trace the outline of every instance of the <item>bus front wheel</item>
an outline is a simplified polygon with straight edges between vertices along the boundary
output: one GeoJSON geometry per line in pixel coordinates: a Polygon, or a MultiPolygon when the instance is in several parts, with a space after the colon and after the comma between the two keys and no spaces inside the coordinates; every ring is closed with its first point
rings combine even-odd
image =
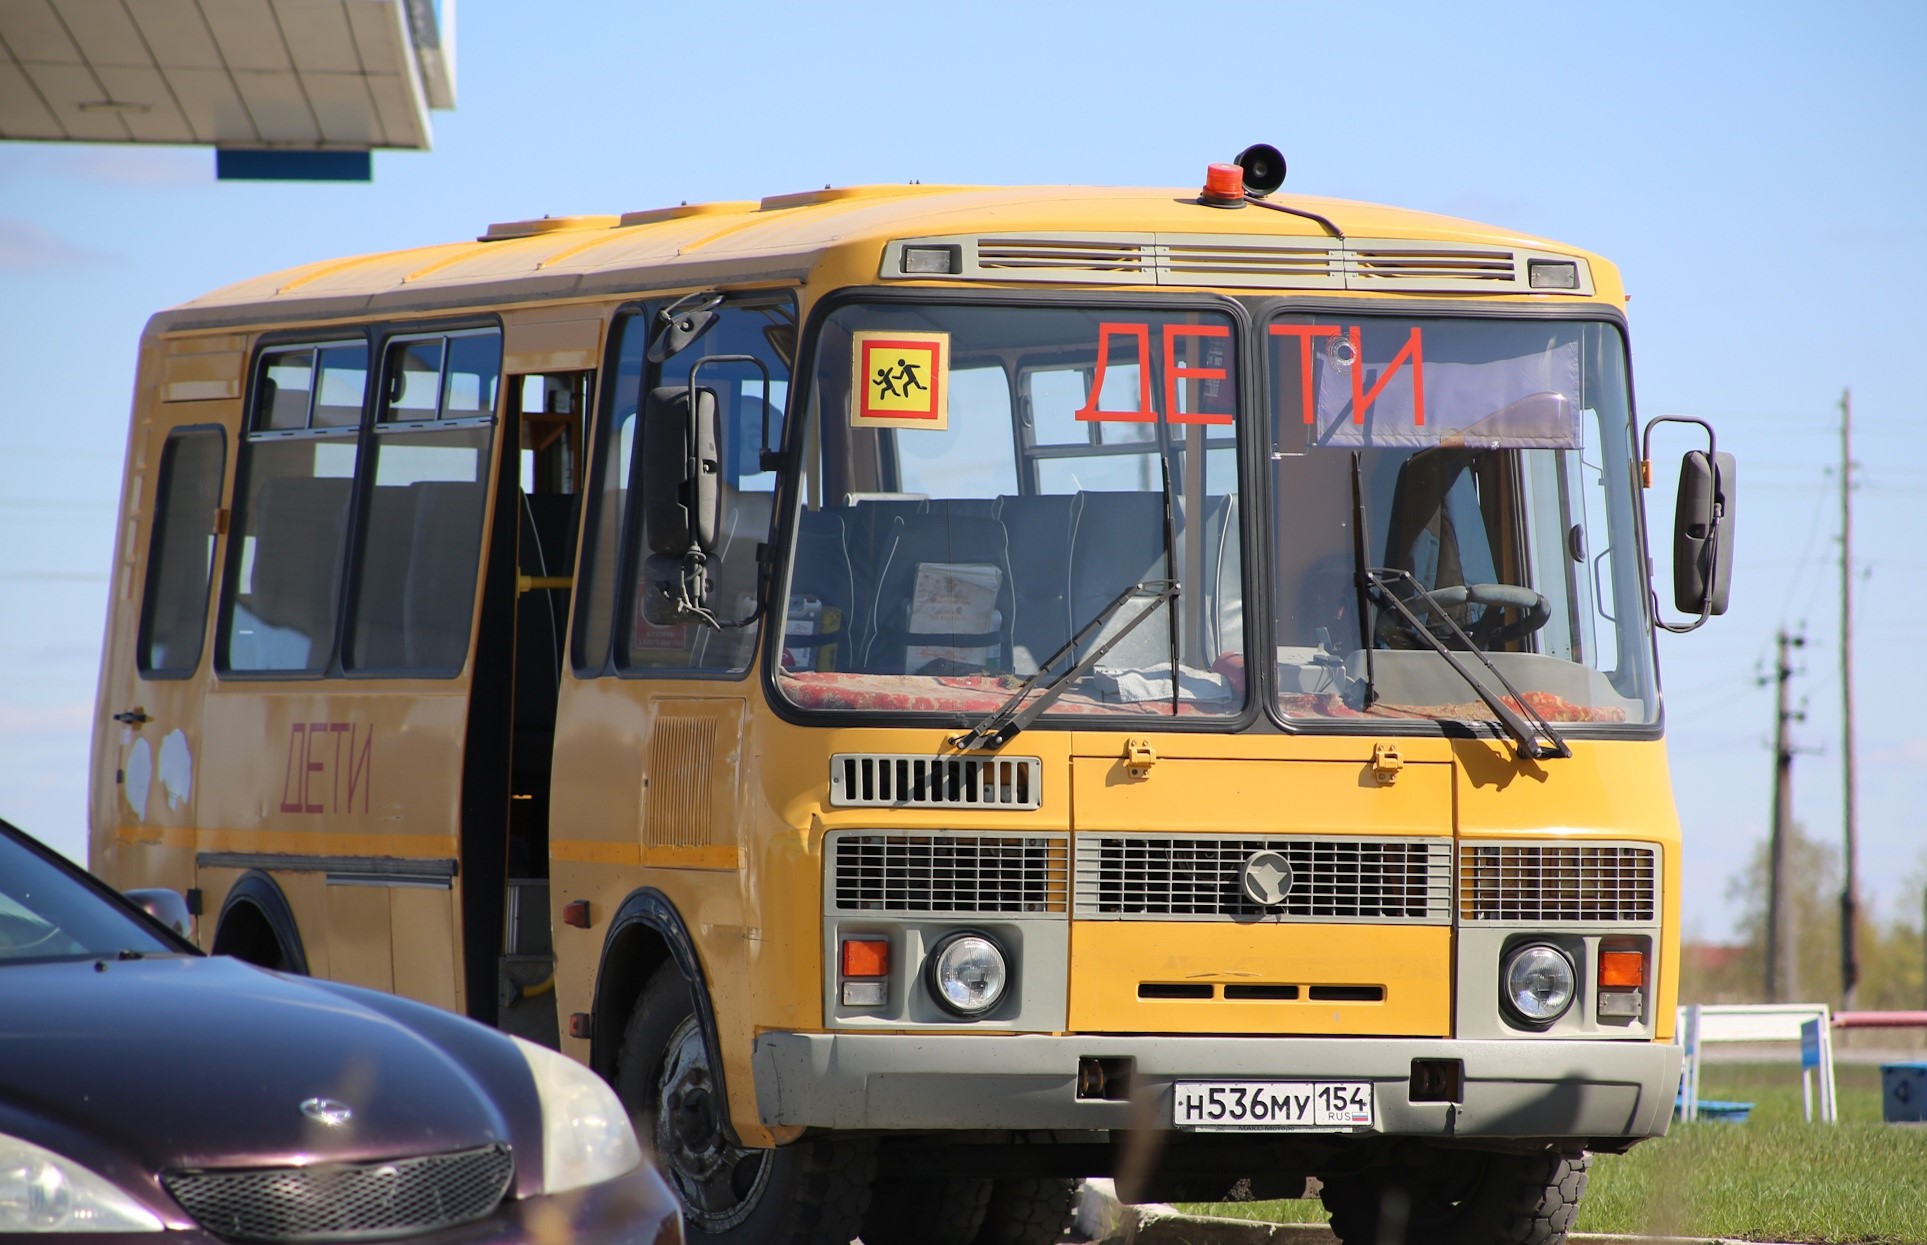
{"type": "Polygon", "coordinates": [[[847,1245],[855,1235],[868,1202],[875,1161],[873,1143],[808,1141],[769,1150],[737,1146],[722,1125],[728,1108],[710,1064],[687,981],[672,964],[664,964],[645,987],[626,1026],[616,1065],[616,1088],[645,1147],[653,1151],[660,1173],[679,1198],[689,1241],[734,1245],[847,1245]]]}
{"type": "Polygon", "coordinates": [[[1344,1245],[1378,1245],[1383,1241],[1438,1242],[1442,1245],[1560,1245],[1565,1242],[1587,1183],[1590,1155],[1583,1151],[1545,1151],[1527,1154],[1433,1150],[1423,1162],[1379,1167],[1324,1177],[1321,1195],[1333,1232],[1344,1245]]]}
{"type": "Polygon", "coordinates": [[[1053,1245],[1064,1238],[1075,1223],[1079,1185],[1078,1181],[1039,1177],[1000,1177],[994,1182],[982,1225],[976,1238],[977,1245],[1053,1245]]]}

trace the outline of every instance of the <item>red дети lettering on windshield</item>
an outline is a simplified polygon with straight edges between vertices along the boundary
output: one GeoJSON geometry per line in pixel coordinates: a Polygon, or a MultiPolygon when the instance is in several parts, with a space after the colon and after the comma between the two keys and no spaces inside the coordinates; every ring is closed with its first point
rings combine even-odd
{"type": "Polygon", "coordinates": [[[1172,424],[1232,424],[1233,416],[1228,413],[1185,412],[1180,410],[1178,398],[1178,383],[1181,378],[1189,377],[1201,381],[1225,381],[1229,375],[1228,369],[1221,366],[1194,367],[1181,365],[1177,357],[1177,342],[1180,337],[1230,340],[1231,332],[1229,325],[1203,325],[1165,324],[1163,334],[1165,381],[1165,409],[1172,424]]]}
{"type": "Polygon", "coordinates": [[[1364,390],[1362,358],[1361,327],[1353,324],[1348,331],[1354,361],[1352,369],[1353,423],[1357,425],[1365,424],[1364,411],[1374,403],[1389,381],[1403,365],[1410,364],[1412,368],[1413,402],[1413,426],[1424,426],[1423,363],[1421,329],[1413,325],[1406,343],[1381,373],[1369,392],[1364,390]]]}
{"type": "Polygon", "coordinates": [[[1404,366],[1411,366],[1413,395],[1412,403],[1414,427],[1425,424],[1423,379],[1424,369],[1421,328],[1413,325],[1405,344],[1391,360],[1367,392],[1364,383],[1361,325],[1271,324],[1267,331],[1273,336],[1289,336],[1298,338],[1303,422],[1308,425],[1316,424],[1318,415],[1313,372],[1314,339],[1344,337],[1351,350],[1352,423],[1363,426],[1366,411],[1376,402],[1393,376],[1404,366]]]}
{"type": "Polygon", "coordinates": [[[1085,406],[1074,412],[1075,419],[1086,421],[1155,422],[1158,416],[1153,403],[1151,371],[1148,365],[1150,353],[1150,332],[1148,324],[1100,322],[1096,364],[1085,406]],[[1101,411],[1097,405],[1104,390],[1111,343],[1114,336],[1126,336],[1136,340],[1139,389],[1138,408],[1133,411],[1101,411]]]}
{"type": "Polygon", "coordinates": [[[1314,338],[1339,337],[1342,331],[1339,326],[1307,324],[1271,324],[1268,330],[1272,336],[1296,336],[1300,344],[1300,367],[1302,386],[1301,404],[1304,413],[1303,421],[1307,426],[1315,423],[1316,407],[1313,378],[1314,338]]]}

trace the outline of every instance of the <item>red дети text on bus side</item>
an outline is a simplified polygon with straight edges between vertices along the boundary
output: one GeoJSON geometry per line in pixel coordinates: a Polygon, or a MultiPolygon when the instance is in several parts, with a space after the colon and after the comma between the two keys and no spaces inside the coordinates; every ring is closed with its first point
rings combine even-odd
{"type": "Polygon", "coordinates": [[[373,725],[363,727],[347,722],[298,722],[291,724],[279,811],[308,814],[369,812],[372,781],[372,759],[373,725]]]}
{"type": "Polygon", "coordinates": [[[1290,336],[1299,338],[1303,420],[1306,425],[1314,424],[1317,411],[1313,377],[1314,339],[1344,337],[1349,348],[1352,395],[1352,422],[1357,425],[1365,424],[1365,412],[1378,398],[1393,375],[1404,365],[1411,365],[1413,394],[1413,422],[1415,426],[1424,426],[1423,359],[1421,328],[1413,325],[1406,343],[1392,359],[1367,392],[1364,385],[1361,325],[1352,325],[1344,329],[1334,325],[1296,324],[1272,324],[1269,328],[1271,336],[1290,336]]]}
{"type": "MultiPolygon", "coordinates": [[[[1100,322],[1096,363],[1085,406],[1075,412],[1075,419],[1088,421],[1157,422],[1160,410],[1154,405],[1152,372],[1148,364],[1151,354],[1151,327],[1148,323],[1100,322]],[[1099,410],[1114,338],[1125,337],[1135,342],[1138,373],[1137,408],[1131,411],[1099,410]]],[[[1179,410],[1178,381],[1187,378],[1206,383],[1227,381],[1230,372],[1223,366],[1191,365],[1179,361],[1181,339],[1231,339],[1229,325],[1170,324],[1163,325],[1162,350],[1164,382],[1164,410],[1172,424],[1232,424],[1232,414],[1179,410]]]]}

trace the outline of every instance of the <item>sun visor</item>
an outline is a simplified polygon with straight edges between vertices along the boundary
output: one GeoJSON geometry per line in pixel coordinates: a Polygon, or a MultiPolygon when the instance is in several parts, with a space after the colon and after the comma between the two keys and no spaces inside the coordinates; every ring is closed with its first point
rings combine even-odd
{"type": "Polygon", "coordinates": [[[1551,331],[1529,325],[1483,325],[1472,335],[1441,323],[1378,321],[1364,324],[1275,324],[1273,335],[1300,337],[1311,363],[1304,406],[1312,446],[1410,448],[1441,446],[1576,449],[1583,447],[1579,344],[1563,326],[1551,331]]]}

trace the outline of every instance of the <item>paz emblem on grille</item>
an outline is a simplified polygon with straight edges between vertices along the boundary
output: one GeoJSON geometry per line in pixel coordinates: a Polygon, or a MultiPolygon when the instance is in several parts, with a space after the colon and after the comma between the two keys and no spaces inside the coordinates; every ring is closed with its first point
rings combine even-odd
{"type": "Polygon", "coordinates": [[[337,1127],[344,1125],[352,1119],[353,1111],[349,1106],[336,1100],[320,1097],[314,1097],[299,1103],[299,1109],[305,1116],[326,1126],[337,1127]]]}
{"type": "Polygon", "coordinates": [[[1255,903],[1267,908],[1282,903],[1294,884],[1294,875],[1290,864],[1280,852],[1262,849],[1246,859],[1241,872],[1241,883],[1244,893],[1255,903]]]}

